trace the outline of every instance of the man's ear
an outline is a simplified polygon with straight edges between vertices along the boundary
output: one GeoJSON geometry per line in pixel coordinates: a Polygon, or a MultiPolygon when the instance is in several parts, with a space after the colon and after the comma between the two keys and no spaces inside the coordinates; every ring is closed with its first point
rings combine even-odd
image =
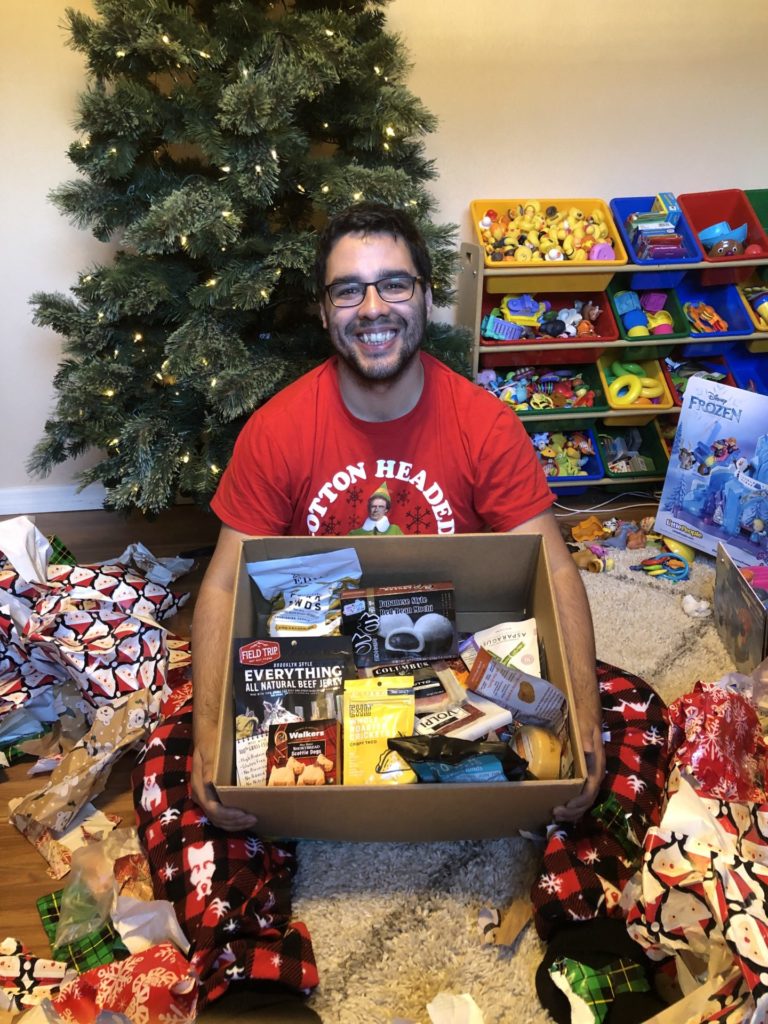
{"type": "Polygon", "coordinates": [[[328,328],[328,321],[325,308],[325,302],[321,299],[319,303],[319,311],[321,319],[323,326],[327,331],[328,328]]]}
{"type": "Polygon", "coordinates": [[[426,313],[426,318],[428,322],[430,320],[433,306],[432,293],[431,286],[427,286],[424,290],[426,313]]]}

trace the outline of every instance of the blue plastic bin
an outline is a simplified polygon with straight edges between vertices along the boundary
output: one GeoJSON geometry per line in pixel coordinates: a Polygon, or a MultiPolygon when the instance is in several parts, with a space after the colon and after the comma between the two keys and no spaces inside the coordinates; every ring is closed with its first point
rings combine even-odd
{"type": "Polygon", "coordinates": [[[731,346],[726,353],[725,360],[737,386],[742,389],[752,391],[764,395],[768,395],[768,353],[754,353],[748,350],[742,342],[731,346]]]}
{"type": "MultiPolygon", "coordinates": [[[[626,219],[633,213],[642,213],[651,212],[656,196],[643,196],[641,197],[618,197],[610,200],[610,207],[631,262],[645,266],[669,264],[669,260],[642,259],[638,255],[625,226],[626,219]]],[[[685,269],[671,271],[647,272],[631,274],[629,280],[629,288],[646,290],[658,288],[671,288],[678,284],[685,274],[685,269]]],[[[682,211],[677,224],[678,233],[682,236],[687,255],[672,261],[677,264],[697,263],[702,258],[693,233],[682,211]]]]}
{"type": "MultiPolygon", "coordinates": [[[[536,430],[532,424],[525,426],[533,444],[536,435],[564,433],[566,437],[580,433],[586,435],[595,455],[587,455],[583,467],[584,473],[579,475],[547,475],[547,481],[551,489],[557,493],[559,484],[579,484],[602,479],[604,475],[603,465],[599,454],[600,448],[595,432],[589,425],[575,427],[572,421],[569,425],[561,424],[556,425],[548,422],[540,425],[544,429],[536,430]]],[[[543,456],[539,447],[534,444],[539,459],[546,471],[546,465],[549,460],[543,456]]],[[[569,485],[566,489],[570,494],[578,493],[569,485]]]]}
{"type": "Polygon", "coordinates": [[[702,301],[712,306],[728,324],[728,330],[695,334],[691,333],[698,340],[694,343],[684,345],[680,348],[683,356],[694,358],[698,355],[726,353],[731,345],[718,340],[753,333],[753,326],[736,287],[731,284],[707,286],[699,284],[697,272],[686,274],[683,280],[675,289],[679,301],[682,307],[688,302],[702,301]]]}

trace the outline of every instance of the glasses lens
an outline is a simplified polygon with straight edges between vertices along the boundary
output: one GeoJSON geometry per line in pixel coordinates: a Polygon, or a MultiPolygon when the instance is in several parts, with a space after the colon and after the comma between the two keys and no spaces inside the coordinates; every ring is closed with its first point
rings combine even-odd
{"type": "Polygon", "coordinates": [[[413,296],[416,278],[406,275],[386,277],[376,282],[365,283],[361,282],[342,282],[329,285],[327,291],[332,303],[340,307],[360,305],[363,301],[368,287],[375,286],[379,296],[385,301],[395,303],[409,300],[413,296]]]}
{"type": "Polygon", "coordinates": [[[328,287],[328,293],[333,304],[339,306],[355,306],[361,304],[365,294],[366,286],[358,282],[346,282],[342,283],[333,284],[328,287]]]}
{"type": "Polygon", "coordinates": [[[412,297],[414,289],[414,279],[407,276],[401,276],[399,277],[391,277],[385,278],[376,283],[377,290],[381,298],[387,301],[395,302],[404,301],[412,297]]]}

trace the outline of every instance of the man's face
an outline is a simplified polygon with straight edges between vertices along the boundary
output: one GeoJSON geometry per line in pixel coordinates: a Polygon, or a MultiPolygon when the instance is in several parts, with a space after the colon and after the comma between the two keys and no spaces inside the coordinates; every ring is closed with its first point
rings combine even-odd
{"type": "MultiPolygon", "coordinates": [[[[350,308],[336,308],[325,294],[321,306],[323,323],[339,356],[358,377],[370,382],[395,380],[411,362],[418,350],[432,305],[431,291],[416,281],[413,297],[406,302],[388,303],[380,297],[374,287],[369,287],[361,305],[350,308]]],[[[388,234],[364,235],[357,233],[344,236],[337,241],[329,255],[326,272],[326,284],[352,280],[363,282],[377,281],[387,276],[406,273],[415,277],[417,272],[405,242],[388,234]]]]}
{"type": "Polygon", "coordinates": [[[382,499],[372,499],[369,504],[369,516],[374,522],[378,521],[385,516],[388,510],[387,503],[382,499]]]}

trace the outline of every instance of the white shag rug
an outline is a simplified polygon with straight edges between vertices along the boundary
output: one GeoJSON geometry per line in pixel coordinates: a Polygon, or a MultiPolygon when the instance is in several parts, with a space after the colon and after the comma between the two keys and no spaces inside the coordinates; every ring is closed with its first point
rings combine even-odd
{"type": "MultiPolygon", "coordinates": [[[[533,979],[545,948],[530,924],[511,948],[482,944],[477,923],[478,912],[485,906],[506,907],[514,898],[527,894],[537,872],[538,850],[529,840],[514,838],[505,840],[425,844],[372,844],[300,842],[294,914],[310,928],[321,981],[309,1004],[326,1024],[390,1024],[398,1019],[429,1024],[427,1005],[439,992],[470,993],[483,1014],[484,1024],[544,1024],[551,1019],[538,1002],[533,979]]],[[[712,602],[715,560],[698,554],[689,581],[674,583],[629,569],[655,550],[616,552],[613,571],[599,574],[583,573],[595,625],[598,658],[645,678],[668,703],[689,690],[698,679],[716,680],[734,668],[716,632],[712,618],[691,618],[682,611],[682,598],[687,594],[712,602]]]]}

